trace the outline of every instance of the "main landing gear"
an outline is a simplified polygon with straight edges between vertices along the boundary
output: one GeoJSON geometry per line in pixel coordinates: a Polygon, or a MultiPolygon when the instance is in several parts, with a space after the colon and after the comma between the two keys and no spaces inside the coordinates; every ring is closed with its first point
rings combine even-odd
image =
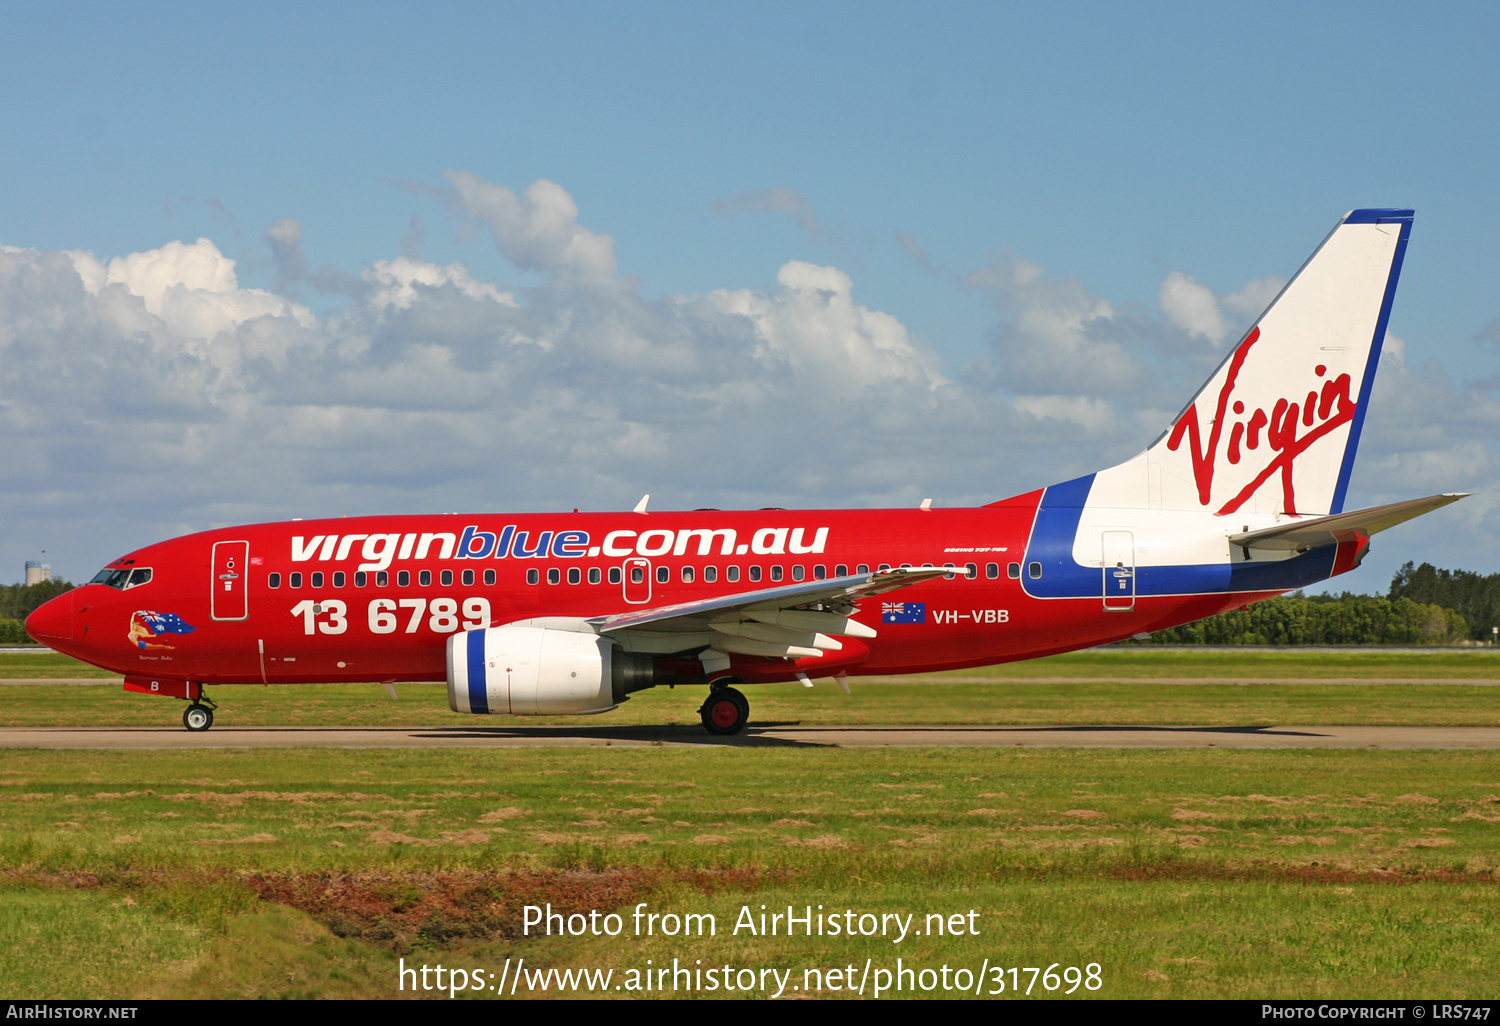
{"type": "Polygon", "coordinates": [[[699,710],[703,725],[713,735],[731,735],[741,732],[748,722],[749,703],[743,694],[734,688],[726,686],[713,686],[707,699],[699,710]]]}
{"type": "Polygon", "coordinates": [[[212,726],[213,718],[214,703],[203,704],[199,701],[195,701],[183,712],[183,723],[187,730],[194,732],[206,731],[212,726]]]}

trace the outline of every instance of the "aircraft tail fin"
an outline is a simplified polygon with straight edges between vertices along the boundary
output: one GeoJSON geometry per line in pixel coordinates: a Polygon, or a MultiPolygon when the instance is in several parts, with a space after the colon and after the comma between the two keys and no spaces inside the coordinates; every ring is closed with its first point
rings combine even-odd
{"type": "Polygon", "coordinates": [[[1345,216],[1146,455],[1148,507],[1230,514],[1242,512],[1314,515],[1341,512],[1413,218],[1413,210],[1362,208],[1345,216]]]}

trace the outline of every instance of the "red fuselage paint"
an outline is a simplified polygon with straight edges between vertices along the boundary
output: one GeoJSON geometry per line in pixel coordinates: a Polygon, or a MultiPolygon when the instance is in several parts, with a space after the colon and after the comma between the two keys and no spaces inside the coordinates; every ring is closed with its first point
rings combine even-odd
{"type": "Polygon", "coordinates": [[[141,548],[110,566],[151,569],[150,582],[127,590],[90,583],[52,601],[27,620],[33,637],[60,651],[120,674],[221,684],[445,680],[445,641],[453,632],[541,617],[597,617],[888,567],[954,564],[956,574],[862,601],[854,618],[878,631],[876,639],[846,638],[843,650],[797,660],[734,656],[734,675],[746,683],[791,680],[797,673],[867,675],[938,671],[1020,660],[1116,641],[1235,608],[1277,592],[1138,597],[1130,610],[1106,609],[1100,596],[1044,600],[1028,595],[1009,565],[1022,563],[1042,492],[1038,491],[984,507],[946,510],[786,511],[367,517],[254,525],[200,533],[141,548]],[[891,600],[922,606],[921,622],[883,622],[882,605],[891,600]]]}

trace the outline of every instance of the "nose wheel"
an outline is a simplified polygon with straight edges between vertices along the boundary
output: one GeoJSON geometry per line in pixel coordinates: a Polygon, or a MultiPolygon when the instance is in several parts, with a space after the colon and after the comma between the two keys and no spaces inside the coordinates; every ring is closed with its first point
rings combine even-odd
{"type": "Polygon", "coordinates": [[[704,727],[713,735],[733,735],[742,731],[748,722],[749,702],[742,693],[731,687],[715,687],[699,711],[704,727]]]}
{"type": "Polygon", "coordinates": [[[208,706],[194,702],[183,713],[183,723],[187,730],[194,732],[200,732],[208,730],[213,722],[213,710],[208,706]]]}

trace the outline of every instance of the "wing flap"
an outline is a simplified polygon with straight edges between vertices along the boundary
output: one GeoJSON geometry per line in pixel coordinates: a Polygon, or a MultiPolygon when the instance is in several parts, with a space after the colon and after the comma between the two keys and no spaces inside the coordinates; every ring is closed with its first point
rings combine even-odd
{"type": "MultiPolygon", "coordinates": [[[[843,606],[861,598],[871,597],[954,573],[944,568],[900,568],[868,574],[854,575],[735,594],[703,600],[593,618],[586,621],[600,633],[633,630],[676,632],[693,632],[708,629],[709,623],[734,621],[740,613],[747,619],[764,621],[763,614],[818,605],[843,606]]],[[[797,628],[809,629],[813,624],[796,623],[797,628]]]]}

